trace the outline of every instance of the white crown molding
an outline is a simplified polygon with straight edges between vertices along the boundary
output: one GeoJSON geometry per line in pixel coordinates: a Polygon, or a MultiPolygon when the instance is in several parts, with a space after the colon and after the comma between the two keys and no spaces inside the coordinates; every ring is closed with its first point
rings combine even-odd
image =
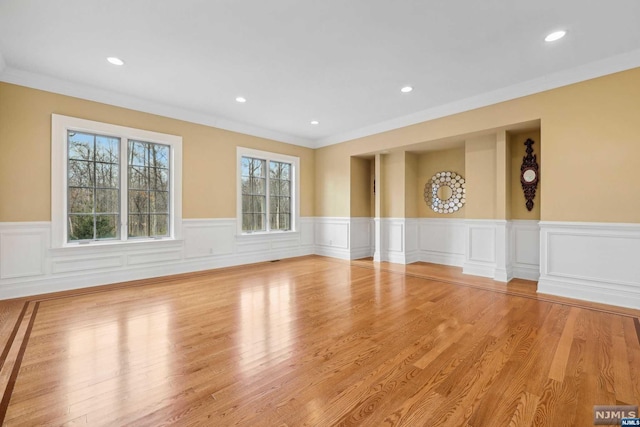
{"type": "Polygon", "coordinates": [[[350,131],[316,140],[315,149],[352,140],[452,115],[529,95],[630,69],[640,67],[640,49],[565,70],[482,94],[407,115],[350,131]]]}
{"type": "Polygon", "coordinates": [[[310,148],[320,148],[448,116],[560,87],[634,68],[640,67],[640,49],[633,51],[611,57],[489,92],[446,104],[343,133],[329,136],[315,141],[214,116],[204,113],[159,103],[86,85],[79,84],[48,76],[17,69],[6,65],[0,52],[0,81],[75,97],[204,125],[310,148]]]}
{"type": "Polygon", "coordinates": [[[120,93],[109,91],[86,85],[75,83],[52,77],[6,66],[0,54],[0,81],[46,91],[88,100],[185,121],[254,136],[310,148],[315,148],[314,141],[238,122],[204,113],[164,104],[120,93]]]}

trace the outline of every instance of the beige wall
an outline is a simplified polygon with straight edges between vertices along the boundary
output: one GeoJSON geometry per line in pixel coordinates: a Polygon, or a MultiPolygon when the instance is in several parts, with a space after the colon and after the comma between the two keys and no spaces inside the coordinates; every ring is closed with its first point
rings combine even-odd
{"type": "Polygon", "coordinates": [[[416,189],[413,197],[417,200],[418,216],[422,218],[464,218],[465,214],[465,205],[458,211],[451,214],[442,214],[434,212],[424,201],[424,192],[427,181],[438,172],[447,171],[455,172],[466,178],[465,173],[465,149],[465,147],[448,150],[444,150],[432,151],[420,154],[418,158],[418,171],[416,185],[416,189]]]}
{"type": "Polygon", "coordinates": [[[515,133],[510,136],[511,156],[510,154],[511,168],[511,219],[524,220],[539,220],[541,209],[541,194],[544,181],[543,174],[543,169],[541,161],[542,146],[540,136],[540,129],[535,130],[522,133],[515,133]],[[524,142],[529,138],[536,142],[533,147],[538,160],[540,177],[532,211],[528,211],[525,205],[526,201],[520,181],[520,169],[523,158],[526,154],[524,142]]]}
{"type": "Polygon", "coordinates": [[[301,216],[314,216],[314,179],[315,157],[314,150],[297,146],[140,112],[4,83],[0,83],[0,221],[50,221],[51,167],[51,113],[183,136],[183,218],[227,218],[236,216],[236,187],[229,182],[235,182],[236,147],[241,146],[291,155],[300,156],[301,182],[301,216]]]}
{"type": "MultiPolygon", "coordinates": [[[[544,173],[540,203],[542,220],[549,221],[640,222],[640,197],[632,197],[639,192],[635,171],[640,152],[640,68],[603,77],[466,112],[386,132],[319,149],[315,155],[323,160],[316,164],[316,215],[339,216],[348,215],[348,192],[340,191],[339,185],[334,185],[335,192],[328,194],[323,181],[338,182],[341,174],[331,175],[335,169],[348,169],[348,156],[396,148],[419,143],[495,129],[507,129],[522,123],[541,120],[541,136],[544,140],[544,151],[540,160],[544,173]]],[[[476,217],[467,210],[467,218],[476,217]]],[[[493,217],[485,212],[482,216],[493,217]]]]}
{"type": "Polygon", "coordinates": [[[465,217],[468,219],[496,219],[497,184],[496,179],[497,174],[496,169],[496,160],[497,156],[496,147],[496,134],[489,135],[465,140],[465,168],[466,194],[465,217]]]}
{"type": "MultiPolygon", "coordinates": [[[[313,150],[209,127],[8,84],[0,84],[0,221],[33,221],[50,219],[50,115],[55,113],[179,135],[184,142],[183,211],[184,218],[235,217],[235,186],[223,185],[234,174],[235,150],[237,145],[301,156],[301,215],[306,216],[350,216],[350,156],[397,149],[410,145],[449,138],[511,129],[522,123],[540,120],[544,149],[539,160],[542,169],[540,197],[536,204],[540,206],[540,219],[547,221],[588,221],[640,223],[640,197],[634,197],[638,192],[636,165],[640,152],[640,68],[631,70],[374,135],[319,149],[313,150]]],[[[384,216],[403,216],[405,205],[394,198],[405,199],[405,187],[400,188],[392,175],[393,167],[388,172],[391,179],[382,184],[396,191],[386,194],[392,198],[385,203],[384,216]]],[[[467,205],[466,218],[495,217],[495,212],[469,210],[467,205]]],[[[478,200],[481,192],[467,195],[478,200]]],[[[399,166],[402,182],[406,171],[399,166]]],[[[512,218],[521,215],[512,211],[512,218]]]]}
{"type": "Polygon", "coordinates": [[[382,160],[381,164],[382,170],[382,183],[381,187],[382,195],[382,217],[391,218],[403,218],[405,214],[405,156],[403,151],[396,151],[381,156],[382,160]]]}
{"type": "Polygon", "coordinates": [[[371,217],[371,201],[372,197],[370,184],[371,174],[371,163],[369,159],[352,157],[350,162],[351,164],[350,181],[350,215],[353,217],[371,217]]]}
{"type": "Polygon", "coordinates": [[[419,200],[415,197],[418,187],[418,173],[419,167],[418,162],[419,154],[405,152],[405,176],[404,180],[405,200],[405,211],[404,218],[418,218],[418,210],[419,200]]]}

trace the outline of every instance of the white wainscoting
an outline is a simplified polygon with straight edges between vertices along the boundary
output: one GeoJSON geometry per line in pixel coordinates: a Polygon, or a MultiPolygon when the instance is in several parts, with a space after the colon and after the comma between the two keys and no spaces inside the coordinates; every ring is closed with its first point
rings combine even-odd
{"type": "Polygon", "coordinates": [[[511,248],[510,255],[513,277],[529,280],[537,281],[540,276],[540,229],[538,220],[513,220],[511,223],[511,248]]]}
{"type": "Polygon", "coordinates": [[[307,255],[315,253],[314,242],[314,218],[301,218],[299,231],[290,233],[256,234],[248,236],[236,236],[236,219],[183,219],[183,240],[170,241],[137,242],[124,245],[112,244],[85,245],[66,248],[51,248],[51,222],[0,223],[0,299],[4,299],[140,279],[307,255]]]}
{"type": "Polygon", "coordinates": [[[473,275],[494,278],[496,273],[496,244],[498,243],[496,238],[497,228],[501,224],[495,220],[465,220],[465,261],[463,265],[463,273],[473,275]]]}
{"type": "MultiPolygon", "coordinates": [[[[301,218],[298,232],[266,235],[237,236],[236,219],[199,219],[183,220],[183,240],[174,241],[143,242],[127,245],[96,245],[51,249],[51,222],[0,223],[0,299],[10,298],[119,282],[313,254],[349,259],[372,256],[374,252],[374,218],[301,218]]],[[[561,222],[384,218],[379,221],[382,232],[380,239],[382,260],[400,263],[423,261],[463,267],[465,273],[507,280],[511,276],[534,280],[539,279],[538,292],[640,309],[640,224],[569,223],[561,222]]]]}
{"type": "Polygon", "coordinates": [[[465,243],[466,227],[463,219],[429,218],[422,218],[417,220],[418,226],[417,230],[419,250],[419,260],[425,262],[462,267],[465,259],[465,243]]]}
{"type": "Polygon", "coordinates": [[[541,273],[538,285],[538,292],[633,308],[640,309],[640,224],[575,223],[561,222],[541,222],[541,257],[540,261],[541,273]]]}
{"type": "Polygon", "coordinates": [[[355,259],[373,256],[373,222],[371,218],[350,217],[316,217],[315,222],[314,234],[315,254],[343,259],[355,259]]]}

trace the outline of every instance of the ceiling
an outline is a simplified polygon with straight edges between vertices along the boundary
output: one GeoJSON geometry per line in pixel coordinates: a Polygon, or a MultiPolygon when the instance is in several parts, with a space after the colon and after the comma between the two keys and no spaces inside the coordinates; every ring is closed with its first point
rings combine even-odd
{"type": "Polygon", "coordinates": [[[0,80],[311,147],[318,147],[478,107],[618,71],[640,66],[640,1],[634,0],[585,1],[581,0],[465,0],[456,2],[409,0],[173,0],[57,0],[0,0],[0,80]],[[557,29],[567,30],[567,36],[549,44],[543,37],[557,29]],[[126,62],[121,68],[107,63],[107,56],[117,56],[126,62]],[[405,84],[415,88],[410,94],[399,91],[405,84]],[[246,97],[247,103],[235,102],[237,96],[246,97]]]}

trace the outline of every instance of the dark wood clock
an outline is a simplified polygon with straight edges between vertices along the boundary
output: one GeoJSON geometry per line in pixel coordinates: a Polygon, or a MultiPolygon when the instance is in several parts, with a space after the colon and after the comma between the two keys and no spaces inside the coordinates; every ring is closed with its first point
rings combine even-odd
{"type": "Polygon", "coordinates": [[[534,204],[533,200],[535,196],[539,179],[539,167],[537,161],[537,156],[533,152],[533,147],[534,141],[530,139],[527,139],[524,144],[526,147],[526,156],[523,157],[523,162],[521,166],[521,170],[520,179],[526,201],[526,206],[529,212],[533,209],[534,204]]]}

